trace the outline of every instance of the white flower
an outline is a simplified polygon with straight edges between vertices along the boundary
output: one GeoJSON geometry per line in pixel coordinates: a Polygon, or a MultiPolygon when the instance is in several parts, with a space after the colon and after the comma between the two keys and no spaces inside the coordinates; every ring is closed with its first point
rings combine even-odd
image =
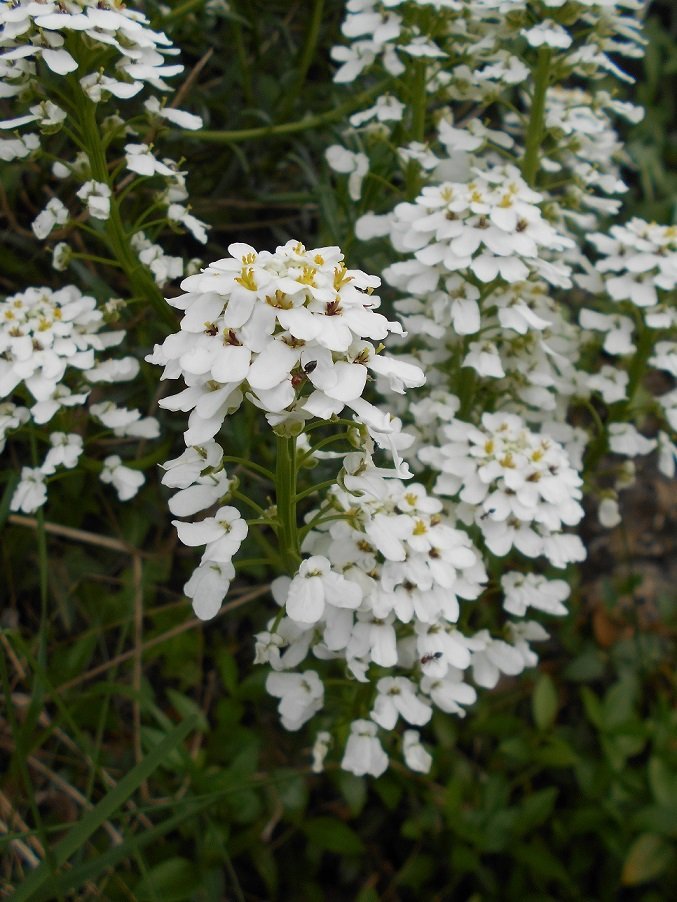
{"type": "Polygon", "coordinates": [[[348,187],[350,198],[354,201],[360,200],[362,182],[369,169],[369,158],[363,153],[354,153],[339,145],[331,145],[325,152],[325,156],[329,165],[334,171],[345,174],[349,174],[348,187]]]}
{"type": "Polygon", "coordinates": [[[75,467],[83,450],[83,441],[81,436],[76,434],[67,434],[60,432],[50,433],[50,441],[51,447],[40,469],[44,475],[52,475],[58,466],[62,466],[67,469],[71,469],[75,467]]]}
{"type": "Polygon", "coordinates": [[[462,362],[462,366],[471,367],[481,376],[495,378],[501,378],[505,376],[505,372],[495,343],[488,341],[470,343],[468,352],[462,362]]]}
{"type": "Polygon", "coordinates": [[[431,707],[416,695],[414,684],[408,679],[404,677],[386,677],[379,680],[377,684],[378,695],[370,716],[379,726],[392,731],[400,714],[409,724],[422,725],[428,722],[432,713],[431,707]]]}
{"type": "Polygon", "coordinates": [[[34,134],[24,134],[24,135],[9,139],[0,139],[0,160],[7,162],[17,159],[23,159],[27,157],[40,146],[40,140],[38,135],[34,134]]]}
{"type": "Polygon", "coordinates": [[[243,520],[238,510],[231,506],[223,506],[217,510],[214,516],[195,523],[186,523],[176,520],[172,520],[172,524],[176,527],[180,541],[189,546],[206,546],[202,559],[202,563],[208,562],[229,563],[237,552],[248,531],[247,523],[243,520]]]}
{"type": "Polygon", "coordinates": [[[186,488],[194,484],[205,470],[217,467],[221,464],[223,456],[223,450],[216,442],[210,441],[203,446],[187,448],[178,458],[167,461],[161,465],[165,472],[161,480],[162,484],[174,488],[186,488]]]}
{"type": "Polygon", "coordinates": [[[153,96],[144,101],[144,105],[148,112],[182,128],[189,130],[196,130],[202,128],[203,122],[200,116],[166,106],[161,105],[160,101],[157,97],[153,96]]]}
{"type": "Polygon", "coordinates": [[[196,568],[190,578],[183,587],[184,594],[192,600],[193,609],[197,617],[203,620],[208,620],[216,616],[227,593],[231,582],[235,575],[235,570],[231,562],[218,563],[214,561],[207,561],[196,568]]]}
{"type": "Polygon", "coordinates": [[[183,225],[199,242],[206,243],[207,239],[207,225],[188,212],[187,208],[180,204],[176,203],[171,203],[167,209],[167,217],[169,221],[183,225]]]}
{"type": "Polygon", "coordinates": [[[336,607],[357,609],[362,599],[362,591],[359,586],[332,570],[329,560],[321,556],[313,556],[302,562],[296,575],[290,583],[286,606],[288,616],[298,623],[305,624],[313,624],[320,620],[325,610],[325,604],[331,604],[336,607]]]}
{"type": "Polygon", "coordinates": [[[563,580],[549,580],[540,574],[528,573],[508,572],[501,577],[501,587],[504,593],[503,607],[507,612],[516,616],[524,616],[529,606],[553,615],[564,616],[567,612],[567,608],[563,603],[570,593],[569,585],[563,580]]]}
{"type": "Polygon", "coordinates": [[[609,438],[609,447],[612,452],[629,456],[634,456],[649,453],[655,449],[657,444],[655,439],[650,439],[641,435],[633,424],[629,423],[613,423],[608,426],[609,438]]]}
{"type": "Polygon", "coordinates": [[[130,143],[124,147],[127,163],[127,168],[136,173],[148,177],[157,174],[168,176],[173,176],[176,170],[156,159],[148,145],[144,144],[134,144],[130,143]]]}
{"type": "Polygon", "coordinates": [[[421,683],[421,690],[429,695],[434,704],[442,711],[464,717],[466,712],[462,705],[469,705],[474,703],[478,697],[475,688],[463,681],[463,671],[454,667],[449,667],[443,679],[423,676],[421,683]]]}
{"type": "Polygon", "coordinates": [[[57,225],[62,225],[68,221],[69,215],[68,211],[64,204],[57,198],[53,196],[47,204],[45,208],[36,218],[32,224],[32,228],[34,233],[38,239],[44,240],[57,225]]]}
{"type": "Polygon", "coordinates": [[[613,497],[605,497],[600,502],[598,509],[598,517],[600,524],[606,528],[611,529],[619,525],[622,521],[619,509],[618,500],[613,497]]]}
{"type": "Polygon", "coordinates": [[[282,724],[287,730],[293,731],[297,730],[313,716],[324,704],[324,687],[316,671],[306,671],[302,673],[289,673],[273,672],[269,674],[266,680],[266,689],[268,693],[281,699],[278,708],[282,724]]]}
{"type": "Polygon", "coordinates": [[[0,453],[5,449],[7,433],[16,429],[30,420],[30,414],[27,408],[6,401],[0,403],[0,453]]]}
{"type": "Polygon", "coordinates": [[[38,468],[22,467],[21,478],[12,496],[10,504],[10,511],[21,511],[28,514],[33,513],[45,504],[47,497],[47,490],[45,485],[43,472],[38,468]]]}
{"type": "Polygon", "coordinates": [[[388,766],[388,757],[384,751],[377,737],[377,728],[374,723],[364,720],[355,720],[351,725],[351,733],[347,742],[341,764],[342,769],[359,776],[370,775],[378,778],[384,773],[388,766]]]}
{"type": "Polygon", "coordinates": [[[516,675],[522,672],[525,666],[522,656],[514,646],[502,640],[492,638],[486,629],[472,637],[477,645],[477,650],[472,652],[472,664],[473,678],[478,685],[491,689],[496,685],[501,674],[516,675]]]}
{"type": "Polygon", "coordinates": [[[425,749],[420,741],[420,735],[418,731],[414,730],[406,730],[403,734],[403,752],[406,765],[412,770],[422,773],[428,773],[432,763],[432,757],[425,749]]]}
{"type": "Polygon", "coordinates": [[[93,180],[89,180],[83,184],[81,188],[76,192],[77,197],[86,202],[89,213],[94,218],[102,220],[107,220],[110,215],[110,207],[111,189],[107,184],[93,180]]]}
{"type": "Polygon", "coordinates": [[[159,423],[155,417],[142,417],[140,411],[118,407],[112,402],[104,402],[99,405],[91,405],[90,410],[95,417],[99,419],[102,423],[112,429],[115,435],[150,439],[159,437],[160,431],[159,423]]]}
{"type": "Polygon", "coordinates": [[[529,44],[535,47],[547,46],[559,49],[566,49],[571,45],[572,41],[571,37],[562,26],[549,19],[546,19],[529,29],[522,29],[521,33],[526,37],[529,44]]]}
{"type": "Polygon", "coordinates": [[[72,256],[72,250],[66,242],[59,242],[54,246],[52,257],[52,265],[55,270],[60,271],[65,271],[70,263],[72,256]]]}
{"type": "Polygon", "coordinates": [[[649,358],[649,363],[659,369],[664,370],[673,376],[677,378],[677,341],[662,341],[656,343],[654,349],[655,353],[649,358]]]}
{"type": "MultiPolygon", "coordinates": [[[[0,398],[9,396],[20,384],[24,384],[41,407],[32,411],[35,422],[46,422],[60,406],[54,396],[57,391],[68,393],[62,382],[69,368],[88,371],[95,364],[94,352],[121,341],[123,333],[101,332],[102,314],[96,310],[96,299],[81,295],[75,286],[66,286],[58,291],[36,287],[0,300],[0,398]]],[[[73,404],[85,399],[81,396],[73,404]]]]}
{"type": "Polygon", "coordinates": [[[109,94],[120,99],[128,99],[136,95],[143,87],[143,83],[139,81],[131,82],[123,82],[105,75],[102,70],[82,77],[79,84],[92,102],[98,103],[106,99],[109,94]]]}
{"type": "Polygon", "coordinates": [[[658,468],[661,473],[670,479],[674,478],[677,467],[677,445],[665,431],[658,431],[657,439],[658,443],[658,468]]]}
{"type": "Polygon", "coordinates": [[[329,732],[325,731],[320,731],[317,735],[314,742],[312,750],[312,768],[313,773],[322,773],[324,769],[324,761],[331,745],[331,736],[329,732]]]}
{"type": "Polygon", "coordinates": [[[121,501],[125,501],[134,497],[145,481],[143,473],[123,465],[119,455],[110,455],[103,462],[103,469],[100,475],[101,482],[113,485],[116,490],[121,501]]]}

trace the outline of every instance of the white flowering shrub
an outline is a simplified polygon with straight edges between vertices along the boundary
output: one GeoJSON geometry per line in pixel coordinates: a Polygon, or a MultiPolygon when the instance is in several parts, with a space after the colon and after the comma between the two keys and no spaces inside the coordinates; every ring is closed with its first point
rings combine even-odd
{"type": "MultiPolygon", "coordinates": [[[[643,111],[615,88],[634,81],[624,66],[644,53],[639,0],[347,0],[332,59],[335,84],[353,94],[320,137],[319,161],[331,172],[333,206],[315,207],[306,235],[279,227],[265,249],[246,233],[224,242],[216,228],[205,266],[193,253],[210,235],[188,199],[193,174],[163,148],[179,138],[215,140],[198,115],[178,108],[168,82],[183,71],[171,38],[131,5],[93,0],[13,0],[0,4],[1,165],[12,179],[25,167],[32,201],[15,214],[18,226],[46,260],[42,287],[26,286],[0,299],[0,448],[7,463],[6,513],[41,515],[66,475],[103,482],[109,503],[138,501],[141,486],[155,487],[154,524],[176,547],[177,577],[198,618],[208,622],[231,603],[233,589],[254,583],[265,588],[244,627],[251,660],[286,731],[304,731],[313,773],[334,766],[356,776],[380,777],[392,763],[423,775],[435,764],[433,717],[463,718],[482,692],[535,666],[550,617],[566,617],[574,567],[587,557],[580,528],[587,508],[609,529],[621,522],[619,492],[632,484],[638,457],[672,478],[677,454],[676,228],[624,216],[626,150],[617,122],[638,123],[643,111]]],[[[209,21],[239,17],[227,4],[208,4],[209,21]]],[[[249,132],[264,139],[278,126],[266,121],[249,132]]]]}

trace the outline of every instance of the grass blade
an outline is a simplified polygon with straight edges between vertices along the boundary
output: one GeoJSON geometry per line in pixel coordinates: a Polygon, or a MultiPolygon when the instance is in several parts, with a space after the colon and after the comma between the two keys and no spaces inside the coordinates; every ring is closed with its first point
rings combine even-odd
{"type": "MultiPolygon", "coordinates": [[[[166,758],[169,753],[186,737],[195,726],[196,718],[192,716],[184,720],[162,739],[154,749],[127,774],[118,783],[105,797],[75,825],[53,851],[53,859],[57,867],[62,866],[76,852],[82,847],[103,822],[115,814],[136,790],[166,758]]],[[[47,862],[43,862],[36,870],[32,872],[18,889],[14,897],[14,902],[24,902],[35,899],[38,891],[46,882],[55,876],[47,862]]]]}

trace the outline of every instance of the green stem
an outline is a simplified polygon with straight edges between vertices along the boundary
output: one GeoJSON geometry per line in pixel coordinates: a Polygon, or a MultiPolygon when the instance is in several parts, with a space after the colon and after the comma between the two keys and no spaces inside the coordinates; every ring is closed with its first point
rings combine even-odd
{"type": "Polygon", "coordinates": [[[306,489],[296,494],[295,498],[297,502],[313,494],[336,485],[336,480],[332,479],[313,485],[306,489]]]}
{"type": "Polygon", "coordinates": [[[182,140],[189,138],[208,142],[228,144],[268,137],[292,134],[322,127],[330,123],[341,120],[349,113],[362,106],[372,97],[384,92],[391,83],[391,78],[381,81],[368,90],[323,113],[304,117],[303,119],[292,122],[258,127],[248,129],[225,131],[201,130],[180,132],[182,140]]]}
{"type": "Polygon", "coordinates": [[[427,67],[425,61],[421,60],[417,60],[414,65],[413,94],[412,140],[419,142],[424,142],[425,138],[425,126],[428,101],[426,88],[427,84],[427,67]]]}
{"type": "Polygon", "coordinates": [[[349,434],[346,432],[326,437],[313,446],[306,452],[301,457],[299,461],[299,467],[307,460],[324,447],[338,441],[349,441],[349,434]]]}
{"type": "Polygon", "coordinates": [[[71,255],[71,259],[75,259],[80,260],[97,263],[103,265],[121,268],[121,264],[116,260],[85,253],[73,252],[71,255]]]}
{"type": "Polygon", "coordinates": [[[244,20],[235,3],[231,0],[231,4],[236,14],[230,21],[233,33],[236,53],[240,69],[243,95],[249,107],[254,107],[256,104],[251,74],[251,69],[248,60],[243,38],[241,23],[244,20]]]}
{"type": "Polygon", "coordinates": [[[312,13],[300,59],[297,68],[296,78],[293,86],[286,98],[281,119],[289,111],[293,109],[294,104],[300,94],[305,83],[307,74],[314,57],[317,45],[324,12],[324,0],[314,0],[312,13]]]}
{"type": "MultiPolygon", "coordinates": [[[[428,98],[426,88],[426,63],[418,59],[413,65],[412,98],[411,104],[412,112],[411,131],[409,136],[412,141],[423,143],[425,139],[425,127],[428,98]]],[[[407,197],[412,201],[418,194],[421,186],[420,171],[420,165],[414,160],[410,160],[406,169],[406,177],[407,197]]]]}
{"type": "Polygon", "coordinates": [[[278,520],[278,538],[283,558],[292,573],[297,569],[300,558],[300,552],[296,510],[296,479],[297,475],[296,460],[296,439],[283,436],[277,436],[277,453],[275,482],[278,520]]]}
{"type": "Polygon", "coordinates": [[[228,463],[234,463],[244,468],[254,472],[264,477],[271,482],[275,483],[275,474],[270,470],[249,460],[247,460],[237,456],[224,456],[221,462],[228,463]]]}
{"type": "Polygon", "coordinates": [[[535,81],[531,108],[525,143],[525,153],[522,163],[522,174],[529,185],[535,186],[539,166],[539,153],[543,137],[545,118],[545,100],[550,77],[550,68],[552,52],[549,48],[541,47],[538,52],[538,58],[534,77],[535,81]]]}
{"type": "MultiPolygon", "coordinates": [[[[176,318],[166,303],[149,271],[142,264],[130,244],[123,225],[118,199],[112,192],[109,218],[105,223],[105,231],[111,251],[128,278],[133,293],[139,298],[148,300],[164,324],[174,330],[176,326],[176,318]]],[[[113,190],[99,128],[96,118],[97,106],[82,92],[82,96],[78,106],[80,123],[93,179],[105,184],[113,190]]]]}
{"type": "MultiPolygon", "coordinates": [[[[44,507],[40,507],[36,512],[37,529],[36,533],[39,569],[40,605],[40,619],[38,660],[42,668],[46,667],[47,653],[48,605],[48,579],[49,565],[44,517],[44,507]]],[[[40,466],[35,429],[31,427],[29,434],[32,464],[36,469],[40,466]]]]}
{"type": "Polygon", "coordinates": [[[639,325],[639,337],[635,353],[628,371],[629,379],[627,389],[627,401],[623,402],[623,412],[627,413],[632,406],[636,394],[640,386],[647,368],[647,363],[654,346],[655,333],[650,329],[644,327],[640,320],[639,325]]]}
{"type": "Polygon", "coordinates": [[[186,0],[170,11],[163,16],[163,21],[167,21],[182,17],[198,7],[202,8],[205,4],[205,0],[186,0]]]}
{"type": "Polygon", "coordinates": [[[303,540],[311,530],[322,524],[342,520],[348,520],[349,516],[347,512],[341,513],[329,516],[317,516],[307,523],[299,532],[301,540],[303,540]]]}
{"type": "Polygon", "coordinates": [[[266,519],[266,511],[259,505],[247,496],[239,491],[233,491],[231,494],[233,498],[249,506],[254,511],[255,511],[259,518],[266,519]]]}

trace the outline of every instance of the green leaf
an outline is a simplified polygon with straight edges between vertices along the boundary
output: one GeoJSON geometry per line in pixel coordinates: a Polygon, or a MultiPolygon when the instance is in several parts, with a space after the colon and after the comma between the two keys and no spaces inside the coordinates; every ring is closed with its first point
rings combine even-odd
{"type": "Polygon", "coordinates": [[[669,807],[674,807],[677,811],[677,773],[660,757],[654,756],[649,760],[648,771],[649,784],[653,795],[658,805],[669,807]]]}
{"type": "Polygon", "coordinates": [[[573,748],[565,741],[558,737],[553,737],[544,745],[536,749],[533,754],[533,759],[539,763],[548,767],[558,768],[575,766],[579,761],[579,757],[573,748]]]}
{"type": "Polygon", "coordinates": [[[633,815],[631,823],[634,829],[654,833],[662,834],[673,839],[677,839],[677,820],[675,817],[675,807],[665,807],[658,805],[649,805],[640,809],[633,815]]]}
{"type": "Polygon", "coordinates": [[[557,787],[547,787],[526,797],[518,813],[516,820],[516,828],[520,833],[524,833],[545,822],[552,812],[559,791],[557,787]]]}
{"type": "Polygon", "coordinates": [[[553,879],[564,885],[570,884],[570,878],[564,865],[546,846],[540,839],[536,838],[533,842],[518,844],[513,848],[511,853],[515,860],[526,865],[533,874],[553,879]]]}
{"type": "MultiPolygon", "coordinates": [[[[52,851],[52,858],[57,867],[63,866],[72,855],[76,853],[101,826],[107,820],[117,812],[127,800],[138,788],[164,761],[167,755],[177,747],[194,727],[194,719],[189,718],[178,725],[158,743],[148,755],[118,782],[116,786],[88,812],[81,819],[56,846],[52,851]]],[[[36,892],[54,876],[48,863],[44,860],[27,878],[18,889],[13,902],[22,902],[33,899],[36,892]]]]}
{"type": "Polygon", "coordinates": [[[237,696],[239,680],[238,679],[238,668],[234,657],[225,649],[221,649],[216,656],[216,663],[222,681],[230,696],[237,696]]]}
{"type": "Polygon", "coordinates": [[[637,683],[634,678],[628,677],[621,680],[610,688],[605,697],[602,707],[603,726],[607,730],[617,727],[633,719],[635,702],[637,695],[637,683]]]}
{"type": "Polygon", "coordinates": [[[329,817],[318,817],[309,820],[303,826],[304,831],[313,844],[324,850],[340,854],[355,855],[364,852],[364,845],[358,835],[349,827],[345,823],[329,817]]]}
{"type": "Polygon", "coordinates": [[[370,886],[361,889],[356,897],[355,902],[380,902],[380,897],[374,888],[370,886]]]}
{"type": "Polygon", "coordinates": [[[573,682],[588,682],[599,679],[603,676],[605,667],[605,662],[603,654],[597,648],[588,648],[570,662],[563,671],[564,678],[573,682]]]}
{"type": "Polygon", "coordinates": [[[367,798],[367,784],[365,779],[344,771],[340,771],[337,775],[337,780],[342,795],[350,810],[351,815],[355,817],[359,815],[363,809],[367,798]]]}
{"type": "Polygon", "coordinates": [[[623,886],[634,886],[649,881],[663,873],[672,861],[674,856],[674,847],[662,837],[652,833],[645,833],[638,836],[631,846],[624,862],[621,879],[623,886]]]}
{"type": "Polygon", "coordinates": [[[195,866],[185,858],[173,857],[162,862],[148,871],[134,888],[134,895],[139,902],[155,902],[159,900],[163,902],[182,902],[190,897],[200,877],[195,866]]]}
{"type": "Polygon", "coordinates": [[[182,807],[186,808],[175,816],[167,818],[154,827],[145,830],[125,840],[122,844],[114,846],[102,853],[96,853],[95,857],[50,880],[48,887],[39,890],[31,898],[31,902],[50,902],[81,886],[89,880],[94,880],[105,871],[136,854],[144,847],[153,843],[186,821],[194,818],[200,812],[215,804],[215,800],[209,799],[201,802],[189,801],[182,807]]]}
{"type": "Polygon", "coordinates": [[[543,732],[551,728],[555,720],[558,707],[558,702],[557,691],[551,677],[547,674],[541,674],[536,683],[532,697],[532,715],[537,728],[543,732]]]}
{"type": "Polygon", "coordinates": [[[196,728],[202,732],[208,731],[208,722],[204,713],[200,707],[195,701],[184,694],[168,686],[166,691],[169,699],[176,712],[183,718],[191,716],[195,717],[196,728]]]}
{"type": "Polygon", "coordinates": [[[584,686],[580,689],[580,694],[588,720],[598,729],[602,729],[603,717],[602,707],[598,697],[588,687],[584,686]]]}
{"type": "Polygon", "coordinates": [[[0,503],[0,528],[5,524],[10,512],[10,504],[15,490],[20,480],[20,474],[17,472],[10,472],[0,503]]]}

